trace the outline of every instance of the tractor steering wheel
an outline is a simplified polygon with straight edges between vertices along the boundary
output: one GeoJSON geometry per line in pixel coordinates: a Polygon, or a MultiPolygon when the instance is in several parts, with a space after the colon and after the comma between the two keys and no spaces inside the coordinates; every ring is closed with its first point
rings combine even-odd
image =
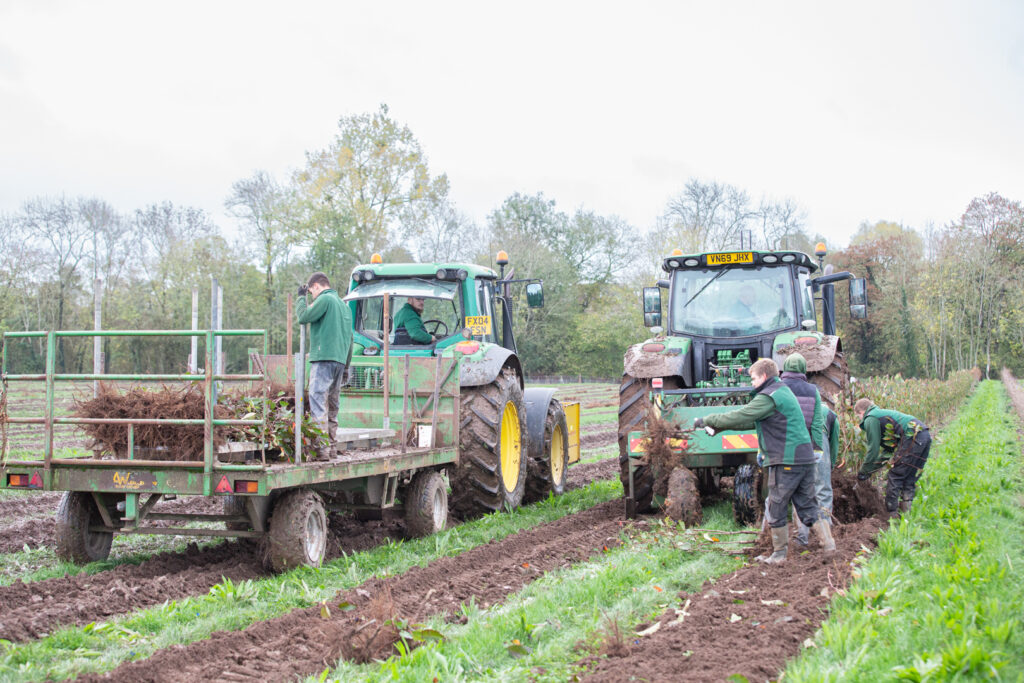
{"type": "Polygon", "coordinates": [[[432,319],[423,322],[424,328],[436,338],[448,336],[448,328],[445,322],[440,320],[432,319]],[[429,324],[434,324],[434,330],[427,329],[429,324]],[[444,329],[443,334],[439,334],[440,327],[444,329]]]}

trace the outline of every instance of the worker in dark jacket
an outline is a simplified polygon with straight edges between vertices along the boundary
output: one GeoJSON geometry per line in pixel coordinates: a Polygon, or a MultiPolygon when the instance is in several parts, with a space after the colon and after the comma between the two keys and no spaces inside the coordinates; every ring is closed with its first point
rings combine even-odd
{"type": "Polygon", "coordinates": [[[695,420],[694,427],[707,429],[712,436],[718,430],[746,430],[756,428],[760,452],[758,458],[768,469],[769,503],[766,509],[766,519],[771,531],[773,554],[756,558],[772,565],[786,560],[788,544],[787,510],[791,501],[804,524],[814,529],[827,555],[835,554],[835,545],[828,526],[820,519],[813,495],[814,481],[814,450],[799,403],[791,390],[778,379],[778,367],[772,359],[764,358],[755,362],[749,370],[753,386],[752,399],[748,404],[734,411],[709,415],[695,420]]]}
{"type": "MultiPolygon", "coordinates": [[[[815,456],[815,473],[814,496],[817,505],[819,491],[822,485],[822,464],[824,463],[825,471],[824,475],[830,479],[830,459],[825,455],[824,416],[823,405],[818,388],[807,380],[806,371],[806,359],[799,353],[793,353],[784,360],[781,380],[795,394],[805,420],[805,424],[810,434],[815,456]]],[[[801,523],[798,515],[796,515],[797,527],[796,539],[799,544],[806,546],[809,541],[809,528],[801,523]]],[[[826,524],[830,524],[830,516],[821,515],[826,524]]]]}
{"type": "Polygon", "coordinates": [[[339,407],[339,396],[351,355],[353,333],[352,316],[349,306],[341,300],[324,273],[316,272],[311,275],[306,286],[300,286],[296,309],[298,324],[310,324],[310,340],[309,359],[310,363],[309,394],[310,413],[313,419],[327,435],[327,441],[318,443],[318,456],[327,459],[333,454],[336,444],[337,415],[339,407]],[[307,307],[307,296],[313,300],[307,307]]]}
{"type": "Polygon", "coordinates": [[[926,424],[917,418],[897,411],[881,409],[865,398],[857,401],[854,408],[866,441],[867,454],[858,474],[858,480],[866,480],[875,472],[883,468],[891,457],[885,496],[886,508],[892,516],[909,511],[916,492],[916,485],[928,458],[931,442],[929,430],[926,424]]]}
{"type": "Polygon", "coordinates": [[[419,297],[410,297],[405,305],[400,308],[394,319],[395,336],[394,345],[430,344],[436,341],[435,337],[426,331],[421,318],[425,305],[424,299],[419,297]]]}

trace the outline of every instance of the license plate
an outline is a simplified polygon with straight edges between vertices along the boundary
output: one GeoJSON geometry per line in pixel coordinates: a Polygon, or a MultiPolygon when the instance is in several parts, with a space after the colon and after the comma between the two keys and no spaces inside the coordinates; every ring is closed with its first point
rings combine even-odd
{"type": "Polygon", "coordinates": [[[754,261],[752,252],[735,252],[731,253],[716,253],[707,255],[706,259],[707,265],[752,264],[754,261]]]}
{"type": "Polygon", "coordinates": [[[481,336],[489,334],[491,330],[491,316],[465,316],[465,326],[470,329],[472,336],[481,336]]]}

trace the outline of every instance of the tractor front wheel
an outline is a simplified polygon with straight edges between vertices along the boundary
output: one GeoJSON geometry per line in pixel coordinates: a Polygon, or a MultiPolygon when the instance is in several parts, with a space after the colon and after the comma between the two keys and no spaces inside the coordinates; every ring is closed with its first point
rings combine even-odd
{"type": "Polygon", "coordinates": [[[105,560],[109,557],[112,544],[113,533],[90,530],[94,526],[104,526],[104,521],[92,493],[73,491],[67,491],[63,496],[57,510],[56,529],[56,553],[61,559],[79,564],[105,560]]]}
{"type": "Polygon", "coordinates": [[[564,493],[568,466],[568,427],[563,407],[558,400],[552,399],[548,406],[544,428],[543,449],[539,457],[530,457],[528,464],[528,475],[524,500],[528,502],[533,502],[546,498],[549,493],[560,495],[564,493]]]}
{"type": "Polygon", "coordinates": [[[296,489],[284,493],[274,504],[266,541],[265,557],[268,568],[275,572],[283,572],[301,566],[319,567],[325,556],[328,531],[326,511],[323,501],[319,495],[310,490],[296,489]]]}
{"type": "Polygon", "coordinates": [[[526,415],[522,392],[516,372],[511,368],[504,368],[493,382],[485,386],[463,388],[460,407],[459,464],[452,482],[451,505],[456,514],[464,516],[517,508],[523,501],[527,479],[526,426],[526,415]]]}
{"type": "Polygon", "coordinates": [[[446,483],[440,474],[433,470],[425,470],[416,474],[404,495],[404,504],[407,535],[412,538],[424,537],[443,530],[447,523],[448,499],[446,483]]]}
{"type": "Polygon", "coordinates": [[[757,524],[763,513],[765,499],[763,489],[763,470],[755,465],[745,464],[737,469],[734,478],[733,505],[734,517],[738,525],[744,526],[757,524]]]}

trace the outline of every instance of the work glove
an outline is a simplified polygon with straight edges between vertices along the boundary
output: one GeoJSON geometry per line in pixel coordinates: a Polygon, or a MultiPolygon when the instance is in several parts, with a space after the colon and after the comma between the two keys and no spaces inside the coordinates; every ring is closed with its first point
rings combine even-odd
{"type": "Polygon", "coordinates": [[[702,417],[698,417],[694,419],[693,426],[694,429],[699,429],[705,427],[704,421],[702,417]]]}
{"type": "Polygon", "coordinates": [[[858,481],[864,481],[868,479],[869,479],[869,475],[861,473],[858,473],[857,478],[858,481]]]}
{"type": "Polygon", "coordinates": [[[765,458],[763,452],[759,451],[756,457],[756,462],[759,468],[764,468],[765,458]]]}
{"type": "Polygon", "coordinates": [[[306,295],[308,291],[308,287],[305,285],[301,285],[298,287],[297,294],[300,296],[304,296],[306,295]]]}

